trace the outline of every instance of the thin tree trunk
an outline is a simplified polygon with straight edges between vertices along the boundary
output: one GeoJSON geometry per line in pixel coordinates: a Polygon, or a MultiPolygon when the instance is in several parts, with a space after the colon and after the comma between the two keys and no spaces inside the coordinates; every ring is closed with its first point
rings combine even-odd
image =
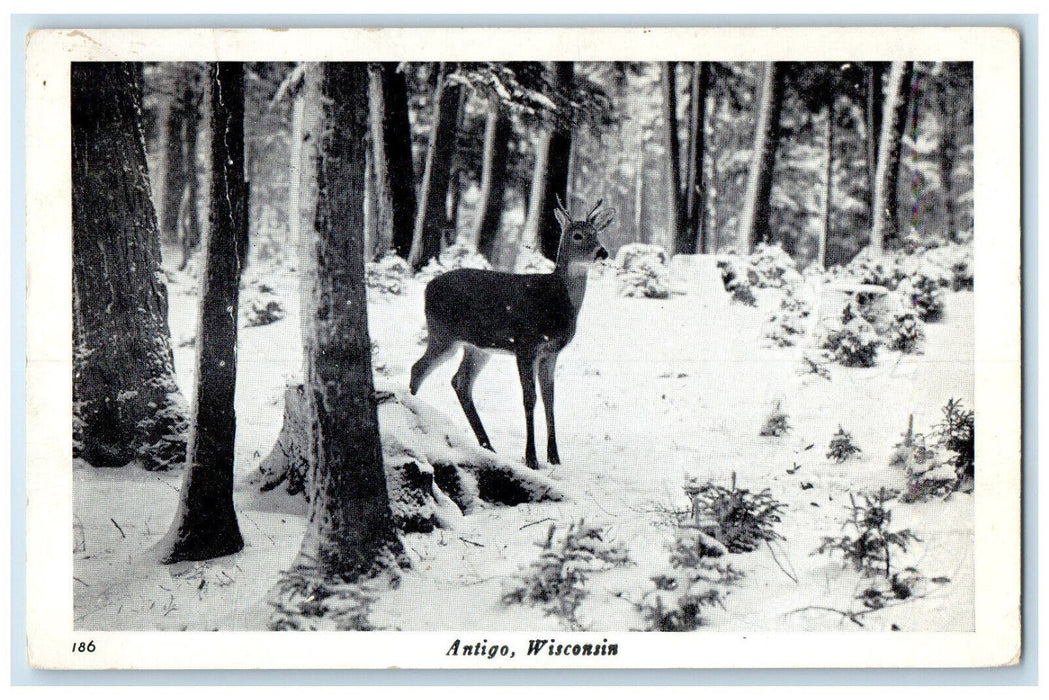
{"type": "Polygon", "coordinates": [[[185,268],[190,254],[199,246],[201,238],[200,221],[198,210],[198,178],[199,174],[197,144],[200,122],[200,69],[195,63],[189,70],[183,95],[184,119],[184,128],[185,168],[186,172],[185,193],[183,199],[185,206],[180,208],[178,226],[178,236],[183,255],[181,269],[185,268]]]}
{"type": "MultiPolygon", "coordinates": [[[[378,231],[377,220],[380,215],[381,204],[378,200],[376,164],[372,148],[368,147],[365,151],[365,160],[364,221],[364,262],[374,261],[377,251],[388,248],[389,239],[381,240],[378,231]]],[[[367,138],[366,143],[370,146],[372,142],[372,138],[367,138]]],[[[386,215],[390,213],[387,208],[386,215]]]]}
{"type": "Polygon", "coordinates": [[[943,198],[944,220],[948,240],[952,242],[957,241],[957,232],[955,222],[955,195],[953,183],[953,162],[956,155],[956,143],[955,112],[948,94],[941,94],[947,89],[945,85],[941,90],[939,103],[940,109],[941,129],[938,147],[939,168],[941,177],[943,198]]]}
{"type": "Polygon", "coordinates": [[[140,457],[147,469],[160,469],[181,463],[185,459],[187,422],[185,402],[176,384],[168,323],[167,291],[162,278],[158,226],[150,191],[141,128],[141,110],[137,68],[131,63],[74,63],[71,68],[72,214],[74,348],[73,367],[74,455],[97,467],[116,467],[140,457]]]}
{"type": "MultiPolygon", "coordinates": [[[[446,234],[444,238],[447,245],[455,243],[458,236],[458,226],[463,178],[463,166],[461,154],[457,148],[452,157],[447,202],[447,211],[443,228],[446,234]]],[[[467,90],[460,90],[460,96],[456,119],[457,126],[463,124],[465,118],[468,95],[467,90]]]]}
{"type": "Polygon", "coordinates": [[[885,97],[883,84],[886,71],[886,64],[878,62],[867,63],[866,105],[865,112],[866,130],[867,134],[865,152],[867,164],[868,202],[868,225],[872,227],[874,219],[874,194],[876,183],[877,157],[885,97]]]}
{"type": "Polygon", "coordinates": [[[634,203],[635,221],[635,242],[648,243],[650,239],[646,225],[645,215],[646,199],[644,171],[645,171],[645,142],[643,136],[640,141],[636,160],[634,190],[635,196],[634,203]]]}
{"type": "Polygon", "coordinates": [[[874,210],[876,214],[873,220],[870,237],[870,246],[875,254],[882,254],[884,247],[886,222],[894,222],[895,198],[896,189],[894,184],[897,174],[892,153],[897,152],[897,143],[900,137],[900,132],[897,123],[898,105],[900,101],[901,86],[905,84],[905,73],[909,73],[908,64],[904,62],[893,62],[889,71],[880,132],[874,195],[874,210]]]}
{"type": "Polygon", "coordinates": [[[159,224],[161,239],[170,243],[176,243],[178,238],[178,217],[187,175],[184,155],[185,123],[186,106],[183,101],[187,81],[186,66],[182,64],[169,64],[167,68],[170,73],[171,91],[161,130],[163,142],[163,176],[160,182],[159,224]]]}
{"type": "Polygon", "coordinates": [[[833,166],[835,142],[834,136],[835,106],[835,93],[828,91],[826,108],[827,118],[827,124],[825,134],[825,143],[826,163],[824,177],[824,216],[818,243],[817,260],[822,267],[827,268],[827,251],[830,238],[833,207],[833,184],[834,170],[833,166]]]}
{"type": "Polygon", "coordinates": [[[522,237],[522,246],[534,246],[548,259],[555,261],[560,240],[560,228],[553,214],[558,197],[567,204],[568,181],[572,139],[565,98],[571,92],[574,75],[574,65],[570,62],[556,62],[547,66],[551,76],[552,97],[562,112],[551,126],[544,130],[537,146],[536,160],[527,216],[522,237]]]}
{"type": "Polygon", "coordinates": [[[903,157],[904,136],[910,117],[910,111],[915,73],[913,69],[913,62],[905,62],[898,96],[895,103],[894,130],[889,166],[889,178],[886,184],[886,205],[889,209],[889,217],[887,233],[894,238],[900,238],[903,230],[901,223],[908,211],[906,207],[901,207],[898,189],[903,165],[903,157]]]}
{"type": "Polygon", "coordinates": [[[683,223],[683,213],[681,191],[680,145],[678,132],[677,115],[676,62],[663,62],[661,76],[663,98],[662,102],[664,123],[664,141],[667,187],[666,195],[668,240],[674,252],[694,253],[694,240],[690,245],[688,233],[683,223]]]}
{"type": "Polygon", "coordinates": [[[367,68],[362,63],[325,63],[322,83],[324,122],[317,167],[318,189],[316,208],[317,237],[304,283],[307,411],[310,432],[311,490],[309,524],[294,568],[330,580],[354,580],[375,571],[385,553],[400,551],[389,506],[375,404],[364,280],[363,247],[364,163],[368,81],[367,68]]]}
{"type": "Polygon", "coordinates": [[[237,363],[237,317],[240,273],[247,241],[248,184],[245,179],[244,126],[244,63],[215,63],[211,70],[212,94],[212,161],[216,166],[211,176],[212,203],[210,233],[207,240],[197,343],[196,384],[193,425],[178,509],[168,533],[158,546],[162,563],[215,558],[239,551],[243,546],[233,502],[236,421],[234,405],[237,363]]]}
{"type": "Polygon", "coordinates": [[[370,123],[372,138],[371,158],[374,164],[376,180],[377,224],[378,235],[384,246],[380,253],[390,246],[400,257],[407,258],[410,254],[417,209],[408,104],[408,89],[405,76],[397,71],[397,63],[371,64],[369,85],[370,123]]]}
{"type": "Polygon", "coordinates": [[[408,258],[409,263],[416,271],[439,254],[442,230],[446,224],[451,162],[455,151],[458,122],[458,107],[461,87],[447,82],[445,77],[450,71],[450,67],[442,63],[438,84],[434,98],[435,111],[420,197],[420,206],[415,219],[413,239],[408,258]]]}
{"type": "Polygon", "coordinates": [[[288,221],[288,230],[289,246],[292,250],[299,251],[302,239],[302,210],[301,206],[303,169],[303,144],[305,136],[304,125],[305,98],[302,89],[298,89],[294,96],[291,107],[291,118],[289,138],[290,145],[289,154],[288,221]]]}
{"type": "Polygon", "coordinates": [[[710,79],[710,67],[708,62],[693,62],[690,104],[689,145],[685,198],[685,224],[691,240],[692,252],[707,252],[707,243],[704,222],[704,179],[706,111],[706,100],[710,79]]]}
{"type": "Polygon", "coordinates": [[[490,261],[494,261],[494,255],[502,216],[508,163],[508,154],[511,125],[500,99],[495,95],[489,95],[488,100],[488,110],[484,142],[480,196],[478,201],[473,234],[473,240],[477,241],[477,250],[490,261]]]}
{"type": "Polygon", "coordinates": [[[769,219],[771,211],[771,192],[776,150],[778,145],[780,108],[782,102],[781,69],[776,63],[765,63],[763,70],[763,76],[760,90],[755,138],[739,230],[740,238],[752,251],[758,242],[771,242],[769,219]]]}

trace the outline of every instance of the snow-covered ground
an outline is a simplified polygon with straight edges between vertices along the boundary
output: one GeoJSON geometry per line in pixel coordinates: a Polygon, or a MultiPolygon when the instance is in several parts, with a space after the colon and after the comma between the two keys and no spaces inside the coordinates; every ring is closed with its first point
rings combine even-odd
{"type": "MultiPolygon", "coordinates": [[[[675,294],[664,300],[619,297],[612,274],[592,275],[575,340],[562,352],[557,369],[557,412],[561,466],[542,469],[569,497],[566,501],[482,509],[465,517],[458,529],[402,537],[412,565],[396,590],[381,592],[368,619],[380,629],[558,630],[563,622],[530,605],[503,605],[502,596],[521,568],[536,560],[550,524],[563,528],[580,519],[605,528],[604,539],[627,550],[630,564],[591,575],[577,617],[580,627],[597,631],[643,629],[636,606],[653,588],[652,576],[668,571],[673,515],[691,506],[682,487],[690,478],[751,489],[767,489],[787,506],[776,529],[783,539],[753,552],[726,556],[744,578],[722,589],[723,607],[704,608],[705,630],[861,630],[833,610],[865,610],[855,596],[871,583],[837,557],[814,553],[824,536],[841,536],[850,494],[905,486],[904,473],[887,463],[912,413],[919,432],[940,421],[940,409],[951,397],[973,406],[973,293],[948,291],[945,320],[928,325],[924,355],[905,355],[881,349],[876,367],[865,369],[828,365],[831,381],[801,372],[801,349],[766,347],[762,326],[778,297],[759,289],[759,308],[728,303],[728,295],[675,294]],[[827,444],[839,425],[851,432],[862,452],[842,465],[826,459],[827,444]],[[788,413],[792,430],[782,437],[759,437],[761,425],[775,401],[788,413]]],[[[305,526],[302,510],[285,498],[260,498],[243,484],[237,491],[239,521],[247,545],[241,553],[209,562],[159,566],[147,550],[167,531],[176,507],[181,474],[151,474],[134,465],[110,471],[74,464],[74,531],[81,551],[74,552],[75,627],[82,629],[265,629],[269,612],[265,595],[296,554],[305,526]]],[[[955,492],[948,500],[892,504],[893,529],[910,527],[920,539],[894,561],[894,567],[914,566],[928,582],[921,595],[862,616],[863,630],[960,631],[973,629],[973,495],[955,492]]],[[[242,483],[269,452],[281,427],[283,389],[302,372],[296,271],[260,279],[276,289],[288,312],[280,322],[241,329],[237,392],[237,475],[242,483]]],[[[423,351],[422,284],[411,280],[403,295],[373,295],[368,306],[372,338],[378,344],[377,377],[407,388],[409,368],[423,351]]],[[[524,461],[524,426],[520,387],[512,357],[495,356],[476,382],[475,402],[494,445],[501,454],[524,461]]],[[[192,397],[197,296],[192,276],[172,272],[170,321],[180,385],[192,397]]],[[[439,408],[473,439],[449,382],[457,364],[449,361],[424,383],[418,398],[439,408]]],[[[543,413],[537,410],[537,446],[545,446],[543,413]]]]}

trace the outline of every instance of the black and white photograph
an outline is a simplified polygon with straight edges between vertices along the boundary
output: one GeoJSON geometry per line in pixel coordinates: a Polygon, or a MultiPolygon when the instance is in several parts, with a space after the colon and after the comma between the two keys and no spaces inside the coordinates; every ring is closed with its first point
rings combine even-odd
{"type": "MultiPolygon", "coordinates": [[[[266,32],[96,31],[89,42],[58,31],[31,39],[29,93],[52,113],[61,138],[33,140],[56,159],[27,159],[31,173],[50,173],[60,207],[36,206],[29,179],[28,290],[29,337],[29,655],[46,668],[164,665],[121,632],[251,632],[307,655],[315,631],[371,652],[406,667],[656,667],[722,643],[747,655],[747,638],[792,633],[839,649],[801,663],[802,649],[741,658],[734,665],[994,665],[1014,663],[1019,650],[1019,281],[1018,64],[1015,39],[1007,31],[889,30],[810,36],[795,28],[779,46],[745,30],[619,30],[622,61],[585,28],[543,43],[552,30],[433,30],[436,48],[411,52],[404,37],[349,30],[284,35],[270,52],[266,32]],[[864,639],[910,639],[893,654],[864,639]],[[930,633],[949,639],[939,651],[918,640],[930,633]],[[58,229],[34,231],[34,210],[58,229]],[[994,644],[965,643],[993,631],[994,644]]],[[[250,646],[219,635],[205,649],[230,647],[228,665],[251,667],[250,646]]],[[[196,651],[166,663],[210,666],[196,651]]],[[[306,667],[333,663],[323,654],[287,662],[306,667]]]]}

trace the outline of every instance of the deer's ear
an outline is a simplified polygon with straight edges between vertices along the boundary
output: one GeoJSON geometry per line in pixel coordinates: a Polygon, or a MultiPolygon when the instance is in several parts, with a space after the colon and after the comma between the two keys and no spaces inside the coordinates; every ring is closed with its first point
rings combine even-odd
{"type": "Polygon", "coordinates": [[[555,209],[554,212],[555,217],[561,227],[562,232],[566,231],[570,223],[569,217],[565,213],[559,209],[555,209]]]}
{"type": "Polygon", "coordinates": [[[596,231],[600,232],[609,226],[615,218],[616,212],[615,208],[608,208],[596,213],[592,219],[592,223],[596,231]]]}

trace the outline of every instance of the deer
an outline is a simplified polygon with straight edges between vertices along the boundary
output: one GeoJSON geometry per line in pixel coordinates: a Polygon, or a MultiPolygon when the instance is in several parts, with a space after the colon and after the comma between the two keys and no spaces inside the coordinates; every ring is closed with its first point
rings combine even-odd
{"type": "Polygon", "coordinates": [[[582,220],[574,220],[559,198],[554,214],[561,230],[555,270],[546,274],[523,274],[464,268],[447,272],[430,281],[425,290],[425,314],[429,340],[425,352],[411,369],[410,392],[414,396],[427,376],[462,347],[464,355],[451,383],[480,447],[495,452],[477,412],[472,395],[474,381],[494,352],[515,354],[522,389],[526,428],[526,466],[538,470],[534,431],[537,377],[547,422],[547,461],[553,466],[561,463],[557,448],[554,413],[555,371],[558,354],[570,343],[576,332],[577,319],[585,297],[589,269],[594,262],[609,258],[597,235],[611,224],[616,210],[601,208],[601,199],[582,220]]]}

